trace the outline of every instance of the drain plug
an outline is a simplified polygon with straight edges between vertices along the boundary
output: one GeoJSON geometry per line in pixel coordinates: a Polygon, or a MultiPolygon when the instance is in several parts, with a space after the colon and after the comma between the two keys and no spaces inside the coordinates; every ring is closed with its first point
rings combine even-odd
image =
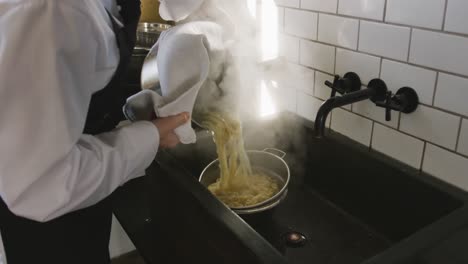
{"type": "Polygon", "coordinates": [[[283,236],[286,246],[294,248],[302,247],[303,246],[307,243],[307,239],[305,235],[299,232],[294,231],[290,231],[286,233],[283,236]]]}

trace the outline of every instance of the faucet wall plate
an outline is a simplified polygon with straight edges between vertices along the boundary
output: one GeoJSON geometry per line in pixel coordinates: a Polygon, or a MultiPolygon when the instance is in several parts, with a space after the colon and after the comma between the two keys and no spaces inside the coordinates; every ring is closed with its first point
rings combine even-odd
{"type": "Polygon", "coordinates": [[[405,106],[401,111],[401,112],[406,113],[410,113],[414,112],[417,108],[419,104],[419,98],[415,90],[409,87],[403,87],[398,90],[395,95],[396,97],[405,98],[406,102],[405,101],[405,106]]]}
{"type": "Polygon", "coordinates": [[[338,75],[335,75],[334,78],[333,83],[329,81],[325,81],[325,85],[331,88],[332,90],[330,98],[331,97],[335,97],[337,93],[341,94],[341,95],[350,93],[361,90],[361,85],[362,85],[360,77],[355,73],[353,72],[347,72],[342,78],[338,75]]]}
{"type": "Polygon", "coordinates": [[[349,72],[344,75],[344,79],[349,88],[349,91],[347,91],[348,93],[351,92],[359,91],[361,89],[361,85],[362,85],[360,77],[355,73],[353,72],[349,72]]]}
{"type": "Polygon", "coordinates": [[[378,102],[387,100],[386,99],[386,97],[388,89],[387,86],[383,80],[379,79],[374,79],[370,81],[368,85],[368,89],[373,89],[375,92],[370,98],[371,101],[375,103],[378,102]]]}

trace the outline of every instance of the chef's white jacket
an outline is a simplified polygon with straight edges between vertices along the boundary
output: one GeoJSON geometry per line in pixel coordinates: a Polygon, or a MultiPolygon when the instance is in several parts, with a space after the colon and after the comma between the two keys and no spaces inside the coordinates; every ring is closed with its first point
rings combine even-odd
{"type": "Polygon", "coordinates": [[[142,121],[96,136],[82,134],[91,97],[93,93],[105,87],[112,77],[119,63],[119,54],[110,19],[105,9],[115,10],[115,3],[111,0],[0,0],[0,196],[14,214],[38,221],[47,221],[78,209],[93,205],[107,196],[119,186],[131,179],[142,175],[153,159],[159,146],[159,132],[151,122],[142,121]]]}

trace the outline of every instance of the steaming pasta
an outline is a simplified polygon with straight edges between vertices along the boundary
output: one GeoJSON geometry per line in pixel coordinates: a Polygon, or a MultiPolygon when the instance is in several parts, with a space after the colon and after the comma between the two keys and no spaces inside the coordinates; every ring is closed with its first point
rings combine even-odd
{"type": "Polygon", "coordinates": [[[248,206],[256,204],[266,200],[278,192],[279,188],[278,184],[273,178],[258,171],[252,171],[244,146],[240,122],[226,114],[216,113],[212,112],[204,116],[202,124],[213,132],[217,151],[220,169],[220,176],[216,182],[207,187],[209,190],[222,201],[229,206],[236,208],[248,206]]]}

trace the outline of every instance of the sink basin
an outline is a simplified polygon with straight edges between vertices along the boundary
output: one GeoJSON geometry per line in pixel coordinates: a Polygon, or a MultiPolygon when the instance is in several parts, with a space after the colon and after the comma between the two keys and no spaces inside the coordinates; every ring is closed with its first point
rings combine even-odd
{"type": "MultiPolygon", "coordinates": [[[[261,247],[270,252],[273,248],[278,254],[272,257],[282,259],[289,263],[352,264],[369,263],[380,255],[406,243],[416,247],[411,241],[422,235],[428,243],[433,238],[424,231],[464,206],[466,199],[466,194],[431,177],[368,149],[340,135],[332,133],[325,139],[315,139],[311,130],[312,124],[292,114],[285,113],[269,121],[257,122],[253,125],[246,124],[244,133],[246,148],[259,150],[269,147],[281,149],[287,153],[285,159],[291,170],[291,180],[288,194],[285,200],[274,209],[261,214],[239,217],[223,205],[204,188],[194,184],[189,191],[193,195],[182,203],[203,215],[203,220],[196,220],[197,216],[192,215],[192,220],[199,225],[184,228],[185,232],[191,228],[198,228],[204,221],[210,225],[201,228],[220,253],[230,239],[240,242],[243,246],[230,245],[231,249],[224,252],[250,252],[248,248],[261,247]],[[306,242],[298,246],[289,244],[286,238],[295,231],[306,236],[306,242]],[[227,230],[238,228],[244,231],[231,236],[227,230]],[[212,232],[221,234],[222,229],[224,236],[207,235],[212,232]],[[272,247],[264,246],[265,241],[272,247]],[[260,242],[254,243],[259,236],[260,242]],[[202,195],[194,195],[199,191],[202,195]]],[[[190,176],[192,184],[207,164],[216,157],[213,142],[210,133],[199,131],[197,145],[181,146],[158,157],[160,165],[173,159],[190,176]]],[[[159,213],[170,208],[160,202],[153,210],[159,213]]],[[[254,257],[243,263],[274,263],[261,261],[254,257]]],[[[202,255],[199,246],[196,253],[202,255]]],[[[160,179],[154,183],[160,186],[160,179]]],[[[185,210],[180,208],[175,213],[185,210]]]]}
{"type": "Polygon", "coordinates": [[[382,159],[378,159],[376,154],[369,153],[365,151],[353,151],[352,147],[345,146],[335,141],[330,140],[326,142],[318,142],[312,143],[315,147],[309,149],[308,157],[311,161],[306,166],[304,182],[306,186],[318,193],[324,198],[385,238],[391,243],[398,242],[453,211],[462,205],[461,201],[425,182],[417,178],[425,176],[404,167],[390,166],[382,159]]]}

